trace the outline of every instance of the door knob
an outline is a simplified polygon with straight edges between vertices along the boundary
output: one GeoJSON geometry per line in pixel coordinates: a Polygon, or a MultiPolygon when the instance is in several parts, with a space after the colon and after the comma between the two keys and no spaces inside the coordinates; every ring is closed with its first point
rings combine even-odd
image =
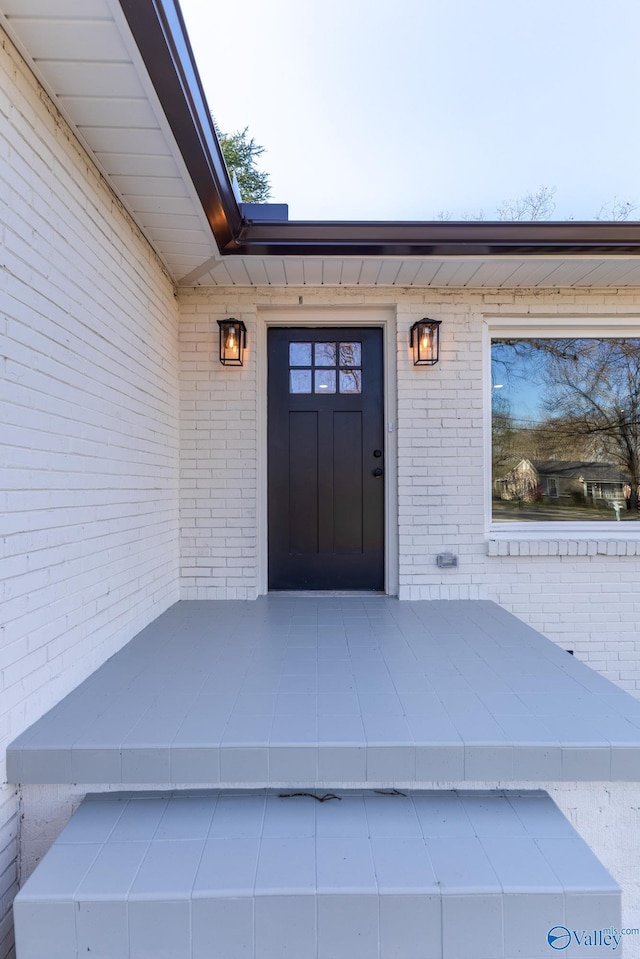
{"type": "Polygon", "coordinates": [[[383,471],[381,468],[377,468],[372,471],[372,475],[375,477],[378,477],[383,475],[383,471]]]}

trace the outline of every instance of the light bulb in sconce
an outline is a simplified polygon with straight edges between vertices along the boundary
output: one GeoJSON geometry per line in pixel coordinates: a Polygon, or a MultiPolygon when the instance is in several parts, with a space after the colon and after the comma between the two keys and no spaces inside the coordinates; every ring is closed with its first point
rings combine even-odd
{"type": "Polygon", "coordinates": [[[232,353],[237,353],[237,344],[236,331],[235,326],[231,326],[228,333],[226,344],[226,348],[227,352],[232,353]]]}

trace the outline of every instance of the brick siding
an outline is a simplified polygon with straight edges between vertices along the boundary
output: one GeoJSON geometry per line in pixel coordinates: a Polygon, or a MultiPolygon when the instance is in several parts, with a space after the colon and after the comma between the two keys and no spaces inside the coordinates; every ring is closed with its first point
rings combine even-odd
{"type": "MultiPolygon", "coordinates": [[[[3,480],[0,495],[3,545],[0,574],[3,617],[0,635],[0,747],[12,739],[177,598],[178,534],[177,312],[172,285],[160,263],[7,40],[0,48],[0,245],[2,249],[0,299],[3,480]]],[[[9,908],[16,882],[16,800],[14,787],[0,784],[0,957],[12,954],[9,908]]],[[[0,748],[0,782],[4,781],[4,750],[0,748]]]]}

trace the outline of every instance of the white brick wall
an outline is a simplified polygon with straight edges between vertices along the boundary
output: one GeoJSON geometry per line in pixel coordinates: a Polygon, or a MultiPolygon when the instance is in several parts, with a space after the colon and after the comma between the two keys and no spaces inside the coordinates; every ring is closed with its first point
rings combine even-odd
{"type": "Polygon", "coordinates": [[[15,788],[4,785],[0,787],[0,957],[12,956],[13,938],[11,904],[17,890],[17,876],[16,863],[18,852],[18,812],[15,788]]]}
{"type": "Polygon", "coordinates": [[[181,557],[182,597],[186,599],[248,599],[257,596],[256,512],[257,462],[255,311],[238,312],[237,306],[231,311],[222,303],[211,309],[207,301],[192,297],[182,311],[180,330],[181,358],[181,557]],[[248,347],[243,368],[224,367],[219,362],[219,328],[216,321],[231,316],[244,320],[248,330],[248,347]]]}
{"type": "MultiPolygon", "coordinates": [[[[2,481],[0,485],[2,624],[0,628],[0,783],[5,779],[4,746],[178,597],[178,374],[177,309],[171,284],[156,258],[8,42],[0,47],[0,292],[2,481]]],[[[13,787],[0,785],[0,958],[12,949],[8,909],[16,879],[15,852],[16,802],[13,787]]]]}
{"type": "Polygon", "coordinates": [[[397,315],[399,596],[404,599],[455,598],[492,598],[636,695],[640,695],[640,591],[640,545],[598,540],[591,544],[561,535],[535,545],[513,535],[510,543],[493,543],[485,528],[485,475],[483,323],[488,316],[508,316],[531,324],[535,317],[566,319],[599,315],[611,326],[617,317],[638,318],[637,336],[640,329],[640,291],[517,291],[321,289],[304,287],[301,306],[299,289],[250,288],[184,291],[180,294],[183,353],[182,398],[185,455],[183,485],[183,596],[196,598],[252,596],[261,580],[261,555],[256,549],[255,504],[261,493],[250,442],[262,443],[259,411],[265,402],[265,384],[255,346],[267,318],[292,309],[297,324],[304,308],[335,308],[348,324],[351,308],[377,308],[394,305],[397,315]],[[241,371],[224,369],[217,363],[217,317],[242,316],[249,327],[249,364],[241,371]],[[441,319],[441,362],[433,368],[413,368],[408,351],[408,329],[414,320],[426,315],[441,319]],[[460,556],[458,569],[439,569],[435,563],[437,553],[450,550],[460,556]],[[245,443],[240,460],[222,423],[240,431],[237,441],[245,443]],[[242,481],[244,506],[239,512],[233,483],[242,481]]]}

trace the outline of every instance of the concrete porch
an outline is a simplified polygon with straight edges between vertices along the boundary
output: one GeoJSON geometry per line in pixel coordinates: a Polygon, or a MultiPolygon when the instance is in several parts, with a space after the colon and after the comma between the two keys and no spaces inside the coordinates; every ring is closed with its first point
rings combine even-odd
{"type": "Polygon", "coordinates": [[[438,782],[640,781],[640,703],[491,601],[400,602],[387,596],[299,596],[271,594],[254,602],[182,602],[169,609],[8,748],[8,780],[16,783],[155,784],[261,787],[294,785],[335,787],[408,786],[438,782]]]}
{"type": "Polygon", "coordinates": [[[588,924],[595,921],[602,936],[622,923],[625,893],[538,785],[578,785],[587,806],[593,785],[640,781],[640,703],[492,602],[402,602],[380,595],[308,596],[272,594],[254,602],[182,602],[169,609],[9,747],[9,776],[24,792],[55,787],[86,798],[15,899],[17,959],[65,959],[90,953],[100,959],[233,959],[247,954],[266,959],[513,959],[513,955],[541,959],[572,937],[566,956],[580,955],[588,924]]]}

